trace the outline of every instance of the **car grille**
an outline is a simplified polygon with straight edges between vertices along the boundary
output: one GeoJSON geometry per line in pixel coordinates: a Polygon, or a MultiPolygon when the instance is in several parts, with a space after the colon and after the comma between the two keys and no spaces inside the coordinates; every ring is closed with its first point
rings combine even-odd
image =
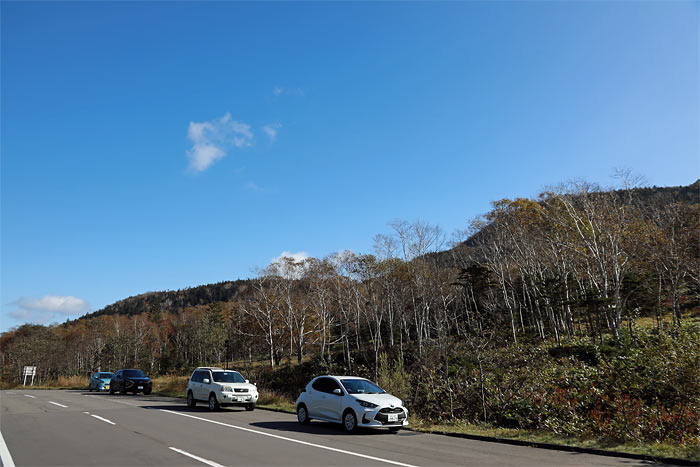
{"type": "Polygon", "coordinates": [[[389,424],[391,425],[400,424],[406,419],[406,415],[402,408],[383,408],[375,415],[374,419],[379,422],[386,425],[389,424]],[[388,422],[388,414],[394,413],[398,414],[398,422],[388,422]]]}
{"type": "Polygon", "coordinates": [[[234,388],[234,391],[237,393],[247,393],[248,391],[247,389],[243,388],[234,388]]]}

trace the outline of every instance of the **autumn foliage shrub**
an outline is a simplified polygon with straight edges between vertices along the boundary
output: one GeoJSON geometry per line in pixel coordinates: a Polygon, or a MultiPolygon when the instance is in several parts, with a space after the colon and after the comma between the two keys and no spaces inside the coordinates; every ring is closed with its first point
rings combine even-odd
{"type": "Polygon", "coordinates": [[[618,340],[606,342],[604,352],[599,345],[577,340],[554,349],[541,345],[492,347],[482,360],[481,371],[470,349],[454,347],[450,359],[460,363],[446,365],[436,353],[414,361],[410,368],[403,368],[399,363],[380,359],[380,384],[386,389],[404,398],[412,411],[429,422],[442,423],[459,420],[471,423],[486,422],[494,426],[544,430],[566,435],[589,436],[617,441],[637,441],[683,443],[700,441],[700,327],[690,324],[666,331],[650,330],[636,330],[624,333],[618,340]]]}

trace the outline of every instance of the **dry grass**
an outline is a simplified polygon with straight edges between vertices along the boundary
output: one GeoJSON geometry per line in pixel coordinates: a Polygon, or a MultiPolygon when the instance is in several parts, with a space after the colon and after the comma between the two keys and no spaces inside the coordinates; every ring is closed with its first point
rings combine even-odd
{"type": "Polygon", "coordinates": [[[166,376],[160,376],[153,379],[153,392],[160,395],[171,397],[185,397],[187,385],[190,376],[164,375],[166,376]]]}
{"type": "Polygon", "coordinates": [[[266,408],[285,411],[285,412],[296,413],[294,401],[290,401],[289,399],[277,392],[264,390],[260,389],[259,392],[259,397],[257,405],[266,408]]]}
{"type": "Polygon", "coordinates": [[[76,376],[65,377],[61,376],[58,377],[57,386],[61,388],[76,389],[83,389],[88,387],[90,383],[90,379],[86,376],[76,376]]]}

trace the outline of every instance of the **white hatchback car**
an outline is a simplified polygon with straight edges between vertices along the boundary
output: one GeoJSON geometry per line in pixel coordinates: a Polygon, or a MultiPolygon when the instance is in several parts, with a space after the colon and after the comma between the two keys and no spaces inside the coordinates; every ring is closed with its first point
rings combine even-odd
{"type": "Polygon", "coordinates": [[[298,421],[302,424],[308,423],[311,419],[315,419],[342,424],[346,431],[351,432],[358,427],[367,427],[376,428],[385,427],[395,432],[407,425],[408,412],[401,400],[387,393],[374,383],[366,379],[352,376],[328,376],[315,377],[305,388],[296,401],[296,406],[298,421]]]}
{"type": "Polygon", "coordinates": [[[197,401],[207,401],[210,410],[214,411],[224,406],[243,406],[250,411],[255,409],[258,398],[257,388],[236,371],[213,367],[198,367],[193,372],[189,380],[187,388],[187,406],[191,408],[196,406],[197,401]]]}

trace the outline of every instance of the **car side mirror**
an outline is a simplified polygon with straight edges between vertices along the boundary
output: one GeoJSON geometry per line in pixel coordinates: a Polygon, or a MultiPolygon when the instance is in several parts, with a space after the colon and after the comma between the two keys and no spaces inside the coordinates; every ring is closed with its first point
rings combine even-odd
{"type": "Polygon", "coordinates": [[[245,383],[249,383],[249,380],[247,379],[246,378],[245,383]]]}
{"type": "Polygon", "coordinates": [[[204,378],[202,382],[205,384],[209,384],[210,382],[211,381],[207,378],[204,378]]]}
{"type": "Polygon", "coordinates": [[[341,389],[337,388],[333,390],[333,394],[338,395],[338,396],[342,395],[342,393],[341,389]]]}

